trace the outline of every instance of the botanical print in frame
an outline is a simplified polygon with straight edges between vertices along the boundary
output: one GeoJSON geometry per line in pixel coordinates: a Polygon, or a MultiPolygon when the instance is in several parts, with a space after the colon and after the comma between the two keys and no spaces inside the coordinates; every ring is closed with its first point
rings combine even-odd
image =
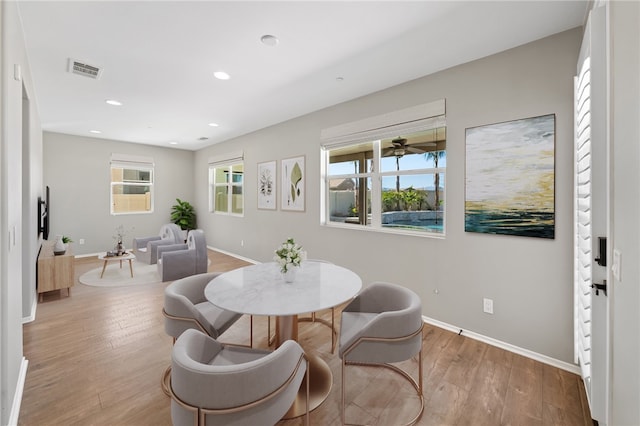
{"type": "Polygon", "coordinates": [[[281,160],[281,174],[282,178],[281,193],[281,210],[301,211],[305,211],[305,186],[306,182],[305,169],[305,156],[300,156],[281,160]]]}
{"type": "Polygon", "coordinates": [[[277,210],[277,190],[276,161],[269,161],[269,162],[258,163],[258,199],[257,205],[258,209],[277,210]]]}
{"type": "Polygon", "coordinates": [[[555,114],[541,116],[511,121],[466,129],[465,226],[465,231],[470,232],[511,235],[553,239],[555,235],[555,114]]]}

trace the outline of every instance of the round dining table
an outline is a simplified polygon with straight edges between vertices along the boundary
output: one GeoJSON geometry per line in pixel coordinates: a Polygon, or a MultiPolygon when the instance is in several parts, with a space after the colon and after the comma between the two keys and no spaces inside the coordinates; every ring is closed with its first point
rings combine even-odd
{"type": "MultiPolygon", "coordinates": [[[[331,263],[316,261],[303,261],[297,271],[294,282],[285,282],[278,265],[274,262],[251,265],[220,274],[209,283],[205,289],[205,298],[222,309],[244,314],[276,317],[276,346],[289,339],[298,340],[297,326],[299,314],[309,313],[334,307],[351,299],[359,292],[362,286],[362,280],[357,274],[348,269],[331,263]]],[[[310,388],[309,411],[317,408],[327,397],[331,389],[333,378],[328,364],[321,358],[314,354],[306,354],[309,361],[310,388]]],[[[306,383],[303,383],[297,399],[284,418],[291,418],[303,415],[305,411],[306,383]]]]}

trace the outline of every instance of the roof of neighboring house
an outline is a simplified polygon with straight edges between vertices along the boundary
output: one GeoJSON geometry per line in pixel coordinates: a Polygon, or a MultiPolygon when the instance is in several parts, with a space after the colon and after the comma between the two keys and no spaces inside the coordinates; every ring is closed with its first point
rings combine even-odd
{"type": "Polygon", "coordinates": [[[355,183],[353,179],[349,178],[344,178],[346,179],[336,179],[330,180],[330,189],[333,190],[351,190],[355,189],[355,183]]]}

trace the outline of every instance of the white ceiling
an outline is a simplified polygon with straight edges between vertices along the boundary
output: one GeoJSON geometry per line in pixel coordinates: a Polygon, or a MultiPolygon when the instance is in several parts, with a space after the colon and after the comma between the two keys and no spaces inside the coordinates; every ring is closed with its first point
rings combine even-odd
{"type": "Polygon", "coordinates": [[[21,1],[19,7],[42,127],[48,131],[195,150],[329,106],[582,25],[587,9],[586,1],[354,1],[281,1],[137,1],[21,1]],[[66,72],[68,58],[100,67],[103,71],[98,81],[66,72]],[[267,33],[278,37],[280,43],[274,47],[262,45],[259,38],[267,33]],[[231,80],[221,81],[212,76],[219,69],[231,74],[231,80]],[[106,99],[120,100],[124,106],[107,106],[106,99]],[[101,135],[90,134],[89,130],[101,130],[101,135]]]}

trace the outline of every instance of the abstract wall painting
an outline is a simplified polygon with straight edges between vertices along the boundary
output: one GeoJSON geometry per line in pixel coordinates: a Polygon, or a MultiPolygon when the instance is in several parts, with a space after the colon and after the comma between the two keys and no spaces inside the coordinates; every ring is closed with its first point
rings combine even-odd
{"type": "Polygon", "coordinates": [[[269,162],[258,163],[258,201],[257,205],[258,209],[275,210],[277,209],[277,194],[276,165],[276,161],[269,161],[269,162]]]}
{"type": "Polygon", "coordinates": [[[305,169],[305,156],[300,156],[281,160],[281,173],[282,177],[281,196],[281,209],[293,211],[305,211],[305,186],[306,182],[305,169]]]}
{"type": "Polygon", "coordinates": [[[465,231],[472,232],[555,239],[555,114],[541,116],[470,128],[466,128],[465,224],[465,231]]]}

